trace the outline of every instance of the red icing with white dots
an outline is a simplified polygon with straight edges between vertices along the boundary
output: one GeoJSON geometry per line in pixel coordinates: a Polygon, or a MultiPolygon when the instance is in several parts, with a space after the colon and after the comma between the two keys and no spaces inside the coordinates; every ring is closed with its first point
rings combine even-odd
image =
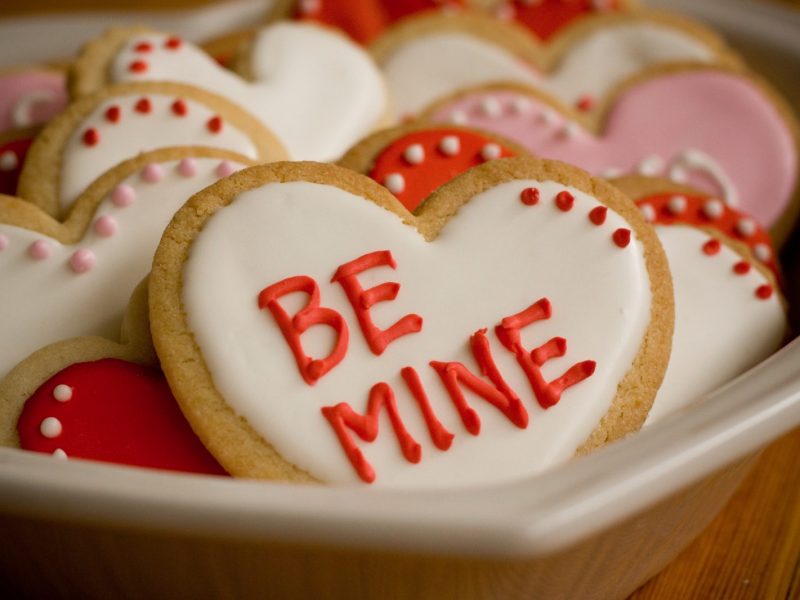
{"type": "Polygon", "coordinates": [[[361,0],[346,2],[338,0],[299,0],[296,4],[294,14],[296,19],[311,20],[341,29],[356,41],[364,45],[368,44],[381,34],[386,28],[402,18],[421,12],[445,8],[461,8],[464,4],[464,0],[361,0]]]}
{"type": "Polygon", "coordinates": [[[21,448],[51,454],[129,465],[195,473],[222,475],[227,474],[199,441],[181,413],[162,373],[156,369],[117,359],[105,359],[94,362],[79,363],[66,368],[47,381],[27,400],[17,424],[21,448]]]}
{"type": "Polygon", "coordinates": [[[759,261],[779,276],[779,268],[770,236],[763,226],[743,212],[732,207],[717,199],[687,194],[661,193],[638,199],[636,202],[648,220],[655,224],[666,225],[683,224],[699,227],[712,227],[729,238],[746,244],[759,261]]]}
{"type": "Polygon", "coordinates": [[[379,154],[369,175],[374,180],[386,186],[403,204],[410,211],[414,211],[422,201],[442,185],[471,168],[484,163],[488,159],[515,156],[515,152],[498,144],[480,133],[455,129],[441,128],[410,133],[390,144],[379,154]]]}
{"type": "Polygon", "coordinates": [[[28,138],[24,138],[6,142],[0,146],[0,193],[10,195],[15,195],[20,174],[28,151],[32,143],[32,139],[28,138]]]}

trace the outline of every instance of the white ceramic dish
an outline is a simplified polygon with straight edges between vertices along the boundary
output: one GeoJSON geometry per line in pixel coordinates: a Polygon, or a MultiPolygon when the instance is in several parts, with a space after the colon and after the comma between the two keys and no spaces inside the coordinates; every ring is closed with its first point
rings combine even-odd
{"type": "MultiPolygon", "coordinates": [[[[0,547],[0,565],[15,565],[14,584],[37,593],[59,590],[90,596],[148,591],[151,596],[262,595],[305,597],[623,597],[659,570],[712,519],[741,480],[751,455],[800,423],[800,339],[746,375],[698,403],[638,435],[529,481],[486,489],[430,493],[294,486],[160,473],[76,461],[67,463],[20,451],[0,449],[0,525],[6,540],[0,547]]],[[[731,37],[770,55],[787,73],[800,70],[800,14],[737,0],[676,0],[652,2],[704,17],[731,37]]]]}

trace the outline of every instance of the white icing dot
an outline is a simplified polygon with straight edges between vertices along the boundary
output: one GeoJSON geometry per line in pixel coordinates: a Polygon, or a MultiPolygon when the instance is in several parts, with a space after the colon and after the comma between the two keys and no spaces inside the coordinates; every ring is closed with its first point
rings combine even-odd
{"type": "Polygon", "coordinates": [[[64,460],[68,459],[68,456],[64,450],[60,448],[57,448],[52,454],[53,457],[60,460],[64,460]]]}
{"type": "Polygon", "coordinates": [[[401,194],[405,189],[405,179],[401,174],[397,173],[392,173],[387,175],[384,182],[384,186],[391,192],[394,194],[401,194]]]}
{"type": "Polygon", "coordinates": [[[466,124],[468,122],[468,118],[465,112],[460,110],[457,110],[452,113],[450,117],[450,121],[455,124],[460,125],[466,124]]]}
{"type": "Polygon", "coordinates": [[[532,104],[528,99],[521,97],[516,97],[511,101],[510,106],[511,112],[517,114],[526,114],[530,112],[532,108],[532,104]]]}
{"type": "Polygon", "coordinates": [[[756,258],[762,262],[767,262],[772,256],[772,252],[769,246],[763,243],[759,243],[754,246],[753,250],[756,258]]]}
{"type": "Polygon", "coordinates": [[[422,163],[425,157],[425,152],[423,146],[420,144],[412,144],[404,151],[403,156],[408,163],[412,165],[416,165],[422,163]]]}
{"type": "Polygon", "coordinates": [[[58,384],[54,389],[52,394],[55,399],[60,402],[66,402],[72,399],[73,394],[73,390],[71,386],[64,384],[58,384]]]}
{"type": "Polygon", "coordinates": [[[565,124],[561,131],[561,135],[567,139],[571,139],[576,137],[579,129],[577,123],[573,122],[570,122],[565,124]]]}
{"type": "Polygon", "coordinates": [[[0,154],[0,171],[7,172],[12,171],[17,168],[18,164],[18,158],[16,154],[11,150],[7,150],[0,154]]]}
{"type": "Polygon", "coordinates": [[[656,218],[656,213],[654,207],[648,203],[640,205],[639,209],[644,219],[648,222],[654,222],[656,218]]]}
{"type": "Polygon", "coordinates": [[[613,167],[603,170],[600,174],[600,176],[605,179],[612,179],[623,176],[625,172],[621,169],[613,167]]]}
{"type": "Polygon", "coordinates": [[[480,152],[480,155],[483,160],[487,161],[496,159],[500,157],[502,153],[502,150],[498,144],[490,143],[483,146],[480,152]]]}
{"type": "Polygon", "coordinates": [[[489,96],[483,99],[480,104],[480,109],[483,114],[488,117],[497,117],[501,112],[501,106],[499,101],[494,97],[489,96]]]}
{"type": "Polygon", "coordinates": [[[637,168],[639,174],[646,176],[655,176],[664,171],[665,165],[664,159],[657,155],[651,155],[640,162],[637,168]]]}
{"type": "Polygon", "coordinates": [[[677,195],[670,198],[667,203],[667,208],[669,212],[673,215],[680,215],[686,210],[688,205],[687,200],[684,196],[677,195]]]}
{"type": "Polygon", "coordinates": [[[539,115],[540,120],[547,124],[554,124],[559,119],[555,111],[549,108],[543,108],[539,115]]]}
{"type": "Polygon", "coordinates": [[[439,144],[438,148],[444,155],[449,156],[454,156],[458,154],[461,148],[460,143],[460,139],[456,136],[450,135],[444,137],[439,144]]]}
{"type": "Polygon", "coordinates": [[[717,199],[713,199],[708,201],[703,205],[702,209],[703,215],[710,219],[717,219],[721,217],[724,211],[724,207],[721,201],[717,199]]]}
{"type": "Polygon", "coordinates": [[[743,218],[738,221],[736,225],[736,229],[738,233],[744,237],[749,237],[755,234],[757,227],[755,222],[751,219],[743,218]]]}
{"type": "Polygon", "coordinates": [[[63,430],[61,422],[56,417],[47,417],[40,423],[40,431],[43,436],[50,439],[60,436],[63,430]]]}
{"type": "Polygon", "coordinates": [[[669,178],[672,182],[683,184],[688,182],[688,173],[685,168],[678,165],[670,168],[669,173],[669,178]]]}

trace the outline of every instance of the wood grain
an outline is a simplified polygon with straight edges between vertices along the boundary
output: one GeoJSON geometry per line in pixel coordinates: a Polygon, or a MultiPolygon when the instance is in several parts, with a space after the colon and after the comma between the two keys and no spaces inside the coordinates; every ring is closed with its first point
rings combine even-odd
{"type": "Polygon", "coordinates": [[[699,538],[659,575],[631,596],[629,600],[672,600],[676,598],[701,598],[710,600],[785,599],[800,598],[800,459],[800,429],[796,429],[766,450],[725,509],[699,538]]]}

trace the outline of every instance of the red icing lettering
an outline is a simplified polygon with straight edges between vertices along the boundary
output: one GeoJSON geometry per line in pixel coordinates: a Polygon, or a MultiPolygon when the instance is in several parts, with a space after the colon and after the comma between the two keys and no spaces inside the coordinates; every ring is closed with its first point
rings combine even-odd
{"type": "Polygon", "coordinates": [[[389,344],[399,337],[421,331],[422,327],[422,318],[415,314],[407,314],[386,330],[379,329],[373,322],[369,311],[378,302],[395,300],[399,292],[400,284],[393,282],[386,282],[371,288],[364,290],[357,277],[361,272],[376,267],[387,266],[395,270],[396,264],[389,250],[371,252],[347,263],[338,268],[331,281],[342,286],[355,312],[361,329],[372,352],[377,355],[381,355],[389,344]]]}
{"type": "Polygon", "coordinates": [[[551,382],[546,382],[541,372],[541,366],[552,358],[564,356],[566,352],[566,341],[562,338],[554,338],[530,352],[523,347],[520,332],[525,327],[537,321],[549,319],[553,313],[549,300],[543,298],[516,315],[504,318],[496,328],[496,336],[506,348],[514,353],[519,364],[527,376],[534,394],[542,408],[548,408],[557,404],[564,390],[584,380],[594,373],[596,366],[595,361],[584,361],[573,365],[562,375],[551,382]]]}
{"type": "Polygon", "coordinates": [[[471,350],[483,376],[489,378],[488,382],[469,371],[462,363],[430,361],[430,365],[437,373],[460,415],[465,427],[472,435],[480,434],[480,419],[476,411],[468,405],[461,389],[462,385],[497,408],[516,426],[524,429],[528,423],[528,414],[520,399],[505,381],[497,368],[492,356],[485,328],[472,335],[470,339],[471,350]]]}
{"type": "Polygon", "coordinates": [[[400,372],[409,390],[416,401],[424,418],[430,434],[435,446],[441,450],[446,451],[451,446],[454,435],[445,428],[436,416],[431,406],[423,385],[421,380],[416,370],[411,367],[404,367],[400,372]]]}
{"type": "Polygon", "coordinates": [[[388,384],[382,382],[373,386],[370,390],[367,411],[364,415],[357,413],[346,403],[340,403],[334,406],[323,407],[321,411],[332,427],[348,458],[362,480],[371,484],[375,479],[375,471],[353,440],[347,429],[353,430],[365,442],[372,442],[377,438],[379,426],[378,418],[381,408],[385,407],[404,457],[409,463],[418,463],[421,458],[421,447],[407,431],[398,413],[394,393],[388,384]]]}
{"type": "Polygon", "coordinates": [[[259,294],[258,303],[259,309],[267,308],[271,312],[294,356],[302,377],[307,384],[312,385],[344,359],[348,344],[348,329],[344,318],[335,310],[320,306],[320,295],[318,286],[312,278],[305,276],[295,276],[266,287],[259,294]],[[315,359],[305,354],[301,339],[302,334],[315,325],[324,325],[330,327],[336,333],[336,341],[330,353],[322,359],[315,359]],[[277,300],[283,296],[296,292],[303,292],[309,296],[308,303],[291,318],[277,300]]]}
{"type": "Polygon", "coordinates": [[[74,364],[56,374],[40,386],[26,402],[16,424],[22,449],[51,454],[59,448],[70,458],[81,458],[135,466],[198,473],[225,475],[225,471],[208,452],[197,438],[181,412],[162,373],[156,369],[116,359],[103,359],[98,361],[74,364]],[[41,425],[46,418],[56,418],[61,425],[61,433],[52,439],[42,434],[41,425]],[[58,385],[71,387],[69,400],[57,400],[54,393],[58,385]]]}

